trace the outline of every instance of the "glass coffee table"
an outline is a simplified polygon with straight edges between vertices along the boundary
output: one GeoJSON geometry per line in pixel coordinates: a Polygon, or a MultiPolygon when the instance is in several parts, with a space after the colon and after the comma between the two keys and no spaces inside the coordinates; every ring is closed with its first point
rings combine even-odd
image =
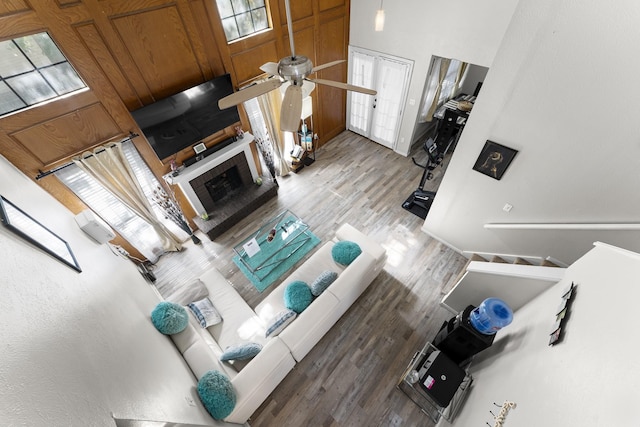
{"type": "Polygon", "coordinates": [[[261,281],[277,267],[294,254],[312,238],[307,224],[288,209],[267,221],[255,232],[243,240],[233,248],[239,259],[249,272],[261,281]]]}

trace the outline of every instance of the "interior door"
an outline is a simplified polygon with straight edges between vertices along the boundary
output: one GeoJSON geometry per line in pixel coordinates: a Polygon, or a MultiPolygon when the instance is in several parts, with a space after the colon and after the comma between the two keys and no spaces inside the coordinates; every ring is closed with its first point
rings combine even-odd
{"type": "MultiPolygon", "coordinates": [[[[374,96],[364,94],[356,92],[348,91],[348,100],[347,129],[364,136],[370,138],[370,127],[374,104],[376,101],[374,96]]],[[[376,57],[361,51],[354,50],[350,52],[350,58],[349,62],[350,72],[349,82],[355,85],[368,88],[376,88],[374,77],[376,57]]]]}
{"type": "Polygon", "coordinates": [[[358,48],[350,47],[349,82],[356,85],[375,89],[378,93],[374,96],[348,91],[348,104],[347,129],[362,135],[391,149],[395,148],[404,109],[412,67],[412,62],[402,59],[358,48]]]}

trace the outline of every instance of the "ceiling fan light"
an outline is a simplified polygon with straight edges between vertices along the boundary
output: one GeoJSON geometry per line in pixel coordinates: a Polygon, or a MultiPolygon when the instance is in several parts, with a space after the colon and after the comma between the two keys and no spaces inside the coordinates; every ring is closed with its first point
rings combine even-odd
{"type": "Polygon", "coordinates": [[[383,31],[384,27],[385,19],[385,13],[383,9],[378,9],[375,18],[375,31],[378,32],[383,31]]]}
{"type": "Polygon", "coordinates": [[[312,98],[309,96],[305,96],[307,97],[303,97],[302,111],[301,114],[301,120],[304,120],[312,115],[313,111],[312,102],[312,98]]]}
{"type": "MultiPolygon", "coordinates": [[[[310,81],[305,79],[302,85],[300,85],[302,90],[303,98],[307,97],[312,93],[316,86],[316,84],[310,81]]],[[[289,82],[284,83],[280,88],[281,96],[284,98],[287,88],[293,83],[289,81],[289,82]]]]}

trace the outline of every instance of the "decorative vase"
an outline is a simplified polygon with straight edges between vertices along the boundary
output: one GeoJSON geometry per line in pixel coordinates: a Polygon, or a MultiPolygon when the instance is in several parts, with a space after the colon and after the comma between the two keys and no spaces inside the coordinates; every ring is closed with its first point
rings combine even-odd
{"type": "Polygon", "coordinates": [[[180,219],[178,224],[180,227],[182,229],[187,233],[192,240],[194,244],[200,244],[201,240],[196,236],[189,226],[184,220],[180,219]]]}

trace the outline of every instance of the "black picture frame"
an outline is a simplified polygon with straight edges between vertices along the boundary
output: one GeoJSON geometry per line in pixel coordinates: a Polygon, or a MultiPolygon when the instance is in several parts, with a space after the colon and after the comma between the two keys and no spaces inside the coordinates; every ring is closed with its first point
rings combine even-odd
{"type": "Polygon", "coordinates": [[[472,169],[497,180],[500,180],[518,152],[518,151],[495,142],[487,140],[472,169]]]}
{"type": "Polygon", "coordinates": [[[11,231],[78,272],[82,271],[68,243],[55,233],[8,200],[4,196],[0,196],[0,218],[4,226],[11,231]]]}

